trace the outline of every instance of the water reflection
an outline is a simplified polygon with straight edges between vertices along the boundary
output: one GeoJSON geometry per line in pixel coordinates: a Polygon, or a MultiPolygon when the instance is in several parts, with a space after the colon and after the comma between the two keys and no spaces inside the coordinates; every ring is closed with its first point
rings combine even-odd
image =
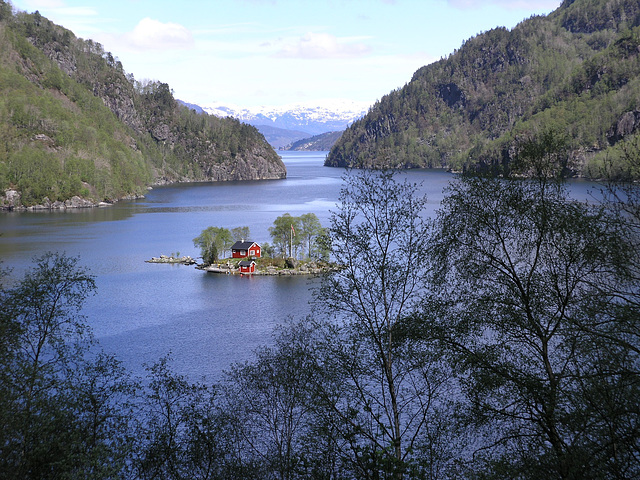
{"type": "MultiPolygon", "coordinates": [[[[319,284],[317,279],[292,278],[218,276],[184,266],[148,264],[144,261],[157,255],[176,253],[197,257],[199,253],[191,241],[210,225],[231,228],[248,225],[254,241],[271,243],[268,229],[277,217],[286,213],[297,215],[313,211],[325,226],[329,225],[330,210],[336,209],[344,170],[323,166],[325,153],[282,152],[289,176],[286,180],[164,186],[152,189],[145,199],[119,202],[113,207],[52,212],[7,213],[0,215],[0,257],[5,267],[13,267],[13,278],[20,278],[34,256],[53,250],[79,257],[97,278],[98,294],[90,299],[84,313],[105,350],[113,352],[134,372],[143,373],[142,363],[151,363],[172,351],[178,371],[195,379],[205,376],[215,378],[233,362],[247,360],[254,348],[270,341],[272,328],[290,316],[305,317],[310,311],[311,289],[319,284]]],[[[422,190],[428,197],[428,215],[433,215],[442,198],[444,188],[453,177],[443,171],[411,171],[405,174],[411,182],[423,182],[422,190]]],[[[576,182],[576,197],[585,199],[591,184],[576,182]]]]}

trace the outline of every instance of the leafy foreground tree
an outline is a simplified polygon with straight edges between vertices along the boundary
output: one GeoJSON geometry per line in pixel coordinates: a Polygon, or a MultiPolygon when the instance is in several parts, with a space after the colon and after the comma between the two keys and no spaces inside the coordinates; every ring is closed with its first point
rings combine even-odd
{"type": "Polygon", "coordinates": [[[79,312],[85,300],[95,289],[94,278],[78,265],[78,260],[61,255],[49,253],[37,259],[35,265],[15,287],[1,291],[2,355],[0,359],[0,445],[0,477],[10,479],[85,478],[110,478],[124,473],[130,445],[128,430],[131,410],[129,400],[135,387],[117,361],[105,354],[89,355],[92,338],[79,312]]]}
{"type": "Polygon", "coordinates": [[[640,474],[640,399],[638,309],[631,311],[627,300],[637,295],[628,266],[633,264],[637,251],[622,237],[607,210],[571,201],[563,185],[543,178],[525,181],[461,178],[450,187],[436,222],[433,259],[434,278],[444,310],[437,316],[427,314],[427,325],[439,324],[445,351],[457,373],[472,437],[483,440],[475,448],[463,475],[476,478],[637,478],[640,474]],[[631,315],[636,333],[629,329],[631,315]]]}
{"type": "Polygon", "coordinates": [[[133,381],[113,357],[93,353],[92,339],[79,309],[95,287],[93,277],[73,259],[57,254],[44,255],[22,281],[9,288],[0,285],[0,478],[266,479],[528,479],[624,479],[640,477],[640,336],[638,332],[638,231],[634,203],[591,206],[569,200],[563,186],[545,179],[518,181],[462,178],[451,185],[434,225],[426,224],[421,215],[425,200],[414,185],[398,181],[391,172],[362,172],[346,176],[339,209],[333,215],[330,233],[334,258],[345,268],[323,279],[312,317],[280,326],[271,345],[257,350],[253,361],[233,367],[221,385],[195,384],[172,372],[167,357],[149,367],[146,382],[133,381]]]}
{"type": "Polygon", "coordinates": [[[407,319],[419,312],[428,262],[424,261],[430,228],[422,217],[426,199],[418,194],[418,185],[396,181],[393,172],[365,172],[345,176],[338,212],[332,215],[330,231],[333,258],[345,268],[335,274],[324,278],[318,298],[320,310],[335,318],[333,328],[318,348],[326,375],[318,391],[332,425],[340,434],[348,446],[344,460],[351,462],[356,478],[435,478],[440,476],[448,454],[446,446],[455,448],[444,433],[448,431],[444,414],[447,407],[447,369],[435,354],[434,346],[427,340],[415,341],[407,332],[407,319]]]}
{"type": "Polygon", "coordinates": [[[216,387],[187,381],[184,377],[171,371],[169,356],[148,367],[148,384],[143,394],[139,396],[140,407],[136,432],[137,445],[131,456],[132,470],[135,478],[173,480],[198,479],[254,478],[250,472],[254,470],[241,461],[240,453],[246,448],[238,439],[233,422],[233,410],[225,411],[221,408],[216,387]]]}
{"type": "Polygon", "coordinates": [[[254,361],[235,366],[228,374],[225,384],[225,410],[234,412],[237,430],[245,447],[241,455],[244,465],[250,465],[259,478],[295,479],[300,478],[344,478],[337,473],[344,470],[339,461],[344,442],[326,421],[315,394],[319,380],[325,375],[316,356],[316,347],[325,330],[309,319],[297,322],[290,321],[275,331],[273,346],[260,348],[256,351],[254,361]]]}

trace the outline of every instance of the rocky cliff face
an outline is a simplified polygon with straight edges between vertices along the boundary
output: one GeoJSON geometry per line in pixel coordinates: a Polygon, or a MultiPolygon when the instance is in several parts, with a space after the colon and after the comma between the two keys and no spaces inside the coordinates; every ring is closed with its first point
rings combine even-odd
{"type": "Polygon", "coordinates": [[[233,119],[219,118],[192,110],[176,101],[169,86],[160,82],[138,82],[113,55],[96,42],[77,38],[72,32],[38,15],[7,11],[0,19],[0,42],[3,46],[0,67],[12,80],[0,83],[0,95],[13,99],[10,108],[0,108],[0,124],[5,125],[0,163],[0,192],[17,192],[0,196],[0,204],[8,208],[52,205],[75,197],[87,199],[94,204],[143,194],[149,184],[197,181],[241,181],[286,178],[286,169],[280,158],[258,130],[233,119]]]}
{"type": "Polygon", "coordinates": [[[286,177],[286,168],[281,160],[276,164],[269,158],[270,156],[266,149],[256,148],[246,156],[238,156],[233,160],[217,164],[212,162],[207,158],[201,160],[203,179],[210,181],[224,181],[228,180],[241,181],[247,181],[265,179],[282,179],[286,177]]]}
{"type": "MultiPolygon", "coordinates": [[[[109,52],[105,55],[108,63],[113,63],[113,68],[104,75],[96,77],[89,69],[79,69],[70,48],[50,43],[43,45],[42,49],[65,73],[83,83],[90,85],[95,95],[124,123],[138,134],[149,134],[158,144],[174,153],[178,151],[183,157],[188,158],[194,163],[180,172],[156,169],[156,183],[168,183],[172,181],[243,181],[269,179],[281,179],[286,177],[286,168],[280,158],[256,130],[248,134],[254,141],[246,143],[245,148],[237,147],[235,152],[226,149],[214,135],[185,129],[180,117],[206,114],[193,111],[174,99],[167,84],[158,83],[142,85],[132,81],[132,76],[127,77],[109,52]]],[[[84,50],[99,49],[95,44],[87,44],[81,40],[75,40],[84,50]]],[[[247,135],[248,129],[235,122],[235,126],[247,135]]],[[[227,119],[215,119],[219,122],[227,122],[227,119]]]]}

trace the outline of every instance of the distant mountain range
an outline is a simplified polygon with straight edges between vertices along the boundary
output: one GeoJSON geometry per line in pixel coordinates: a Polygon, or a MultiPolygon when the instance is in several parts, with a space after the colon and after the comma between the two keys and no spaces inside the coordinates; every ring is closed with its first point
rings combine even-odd
{"type": "Polygon", "coordinates": [[[363,117],[367,112],[369,108],[368,104],[342,100],[336,100],[317,104],[296,104],[277,107],[255,107],[245,108],[227,104],[213,104],[202,106],[184,102],[189,108],[222,118],[232,117],[242,122],[256,127],[274,148],[283,148],[297,141],[330,132],[342,132],[355,121],[363,117]]]}

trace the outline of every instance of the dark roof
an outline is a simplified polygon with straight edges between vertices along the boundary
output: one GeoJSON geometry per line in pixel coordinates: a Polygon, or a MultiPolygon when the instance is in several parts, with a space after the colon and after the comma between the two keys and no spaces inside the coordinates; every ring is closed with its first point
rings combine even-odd
{"type": "Polygon", "coordinates": [[[232,250],[248,250],[251,246],[255,244],[255,242],[251,241],[247,241],[241,242],[243,241],[237,241],[231,246],[232,250]]]}
{"type": "Polygon", "coordinates": [[[256,263],[253,261],[245,261],[247,260],[239,262],[240,267],[241,266],[251,266],[252,262],[254,264],[256,263]]]}

